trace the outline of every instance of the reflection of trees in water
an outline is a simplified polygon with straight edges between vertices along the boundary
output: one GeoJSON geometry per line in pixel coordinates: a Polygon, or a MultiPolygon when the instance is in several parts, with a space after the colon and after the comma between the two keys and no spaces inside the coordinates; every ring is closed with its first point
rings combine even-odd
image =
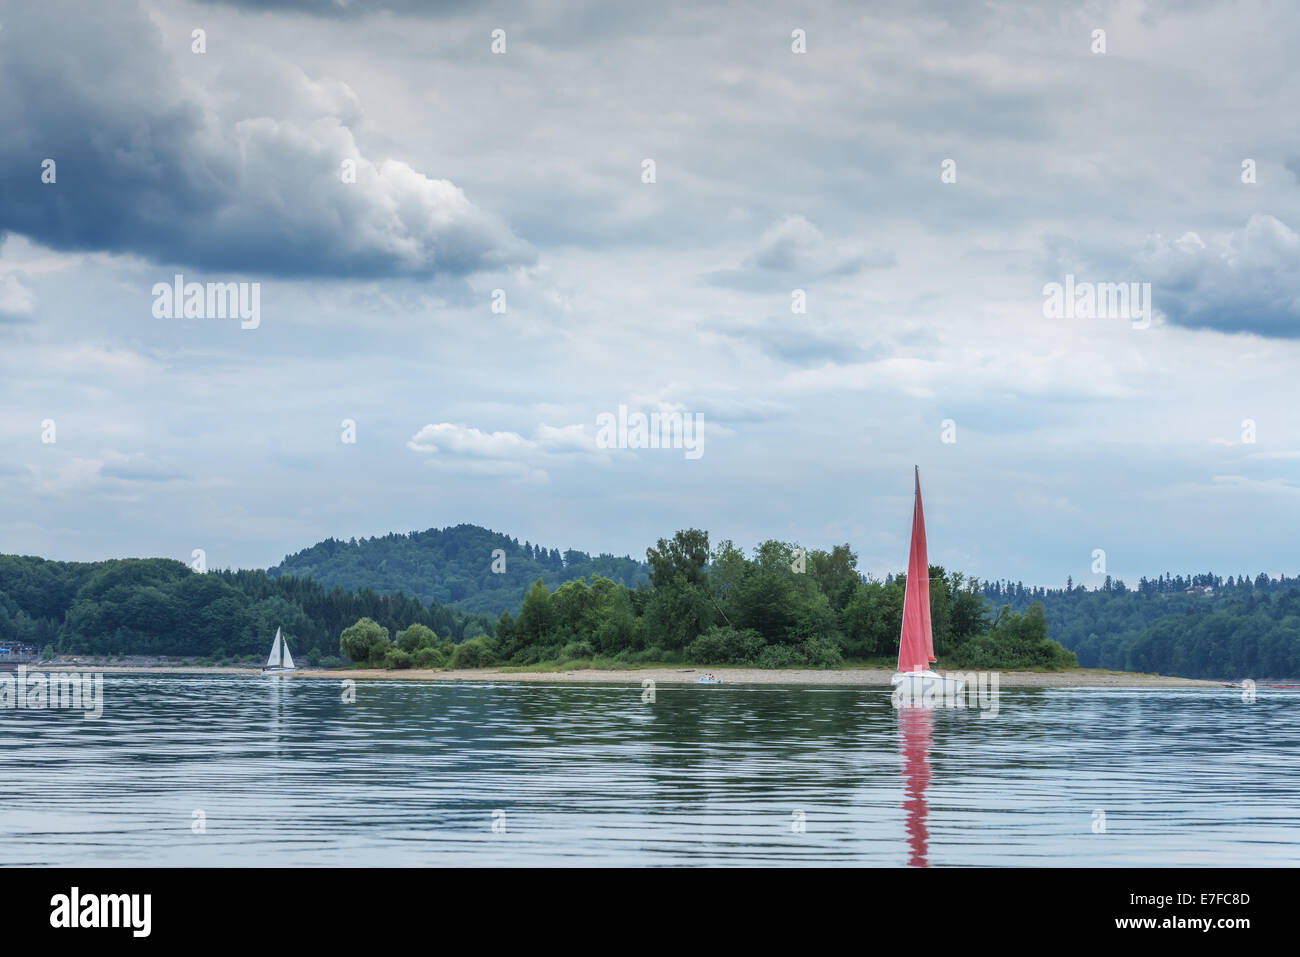
{"type": "Polygon", "coordinates": [[[647,762],[666,797],[687,802],[714,799],[721,793],[745,800],[771,794],[786,794],[804,776],[822,792],[842,792],[846,804],[854,800],[853,792],[877,772],[878,763],[864,759],[864,752],[877,751],[887,759],[893,743],[879,733],[879,719],[887,714],[888,703],[884,695],[864,709],[861,690],[828,692],[770,687],[669,686],[659,685],[655,705],[643,705],[651,714],[647,762]]]}
{"type": "MultiPolygon", "coordinates": [[[[862,689],[826,691],[797,688],[657,685],[654,703],[643,702],[640,682],[626,686],[468,685],[385,684],[358,688],[357,718],[364,716],[366,698],[375,694],[375,710],[367,717],[369,748],[398,751],[414,766],[436,761],[440,774],[505,770],[522,790],[512,796],[513,805],[582,803],[589,787],[604,787],[652,813],[692,813],[780,800],[783,817],[795,794],[816,794],[815,803],[864,808],[864,793],[895,785],[901,767],[910,865],[927,866],[929,837],[926,793],[932,777],[930,756],[935,747],[936,718],[933,710],[907,707],[894,714],[887,694],[862,689]]],[[[947,712],[941,720],[947,735],[960,734],[975,712],[947,712]]],[[[873,797],[867,797],[871,817],[893,815],[873,797]]]]}

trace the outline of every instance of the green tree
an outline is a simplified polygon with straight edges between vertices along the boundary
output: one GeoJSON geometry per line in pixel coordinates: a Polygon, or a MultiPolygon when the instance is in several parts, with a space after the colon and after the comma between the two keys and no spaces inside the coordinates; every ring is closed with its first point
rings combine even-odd
{"type": "Polygon", "coordinates": [[[388,669],[407,669],[412,666],[413,658],[411,654],[394,646],[389,646],[383,653],[381,664],[388,669]]]}
{"type": "Polygon", "coordinates": [[[385,653],[391,646],[388,630],[368,617],[363,617],[350,627],[342,631],[340,638],[340,649],[343,655],[355,662],[362,663],[373,661],[382,662],[385,653]]]}
{"type": "Polygon", "coordinates": [[[1054,670],[1077,667],[1078,663],[1074,654],[1049,638],[1044,608],[1042,602],[1034,602],[1023,615],[1004,607],[993,629],[964,643],[952,656],[956,666],[989,670],[996,669],[1031,669],[1054,670]]]}
{"type": "Polygon", "coordinates": [[[808,555],[807,570],[837,613],[848,604],[861,580],[857,567],[857,557],[848,544],[834,546],[830,553],[820,550],[814,550],[808,555]]]}
{"type": "Polygon", "coordinates": [[[905,583],[896,579],[887,584],[873,579],[860,584],[839,616],[840,630],[844,637],[844,651],[850,658],[872,658],[897,655],[904,600],[905,583]]]}
{"type": "Polygon", "coordinates": [[[539,646],[550,643],[555,639],[556,613],[552,606],[550,591],[542,580],[538,579],[526,594],[520,613],[514,624],[514,640],[518,647],[539,646]]]}
{"type": "Polygon", "coordinates": [[[793,574],[784,562],[785,554],[778,555],[768,542],[756,549],[756,561],[749,565],[743,578],[733,593],[732,604],[735,614],[733,624],[739,628],[756,630],[770,642],[783,641],[795,622],[793,574]],[[763,551],[766,547],[766,561],[763,560],[763,551]]]}
{"type": "Polygon", "coordinates": [[[448,643],[437,647],[421,647],[414,654],[413,658],[414,666],[421,669],[437,669],[446,668],[454,654],[455,645],[448,643]]]}
{"type": "Polygon", "coordinates": [[[657,588],[669,586],[677,576],[681,576],[689,585],[696,585],[703,580],[709,555],[708,532],[697,529],[678,530],[671,540],[659,539],[655,547],[647,549],[647,561],[651,567],[650,575],[653,586],[657,588]]]}
{"type": "Polygon", "coordinates": [[[496,662],[496,650],[491,639],[483,635],[469,640],[457,646],[450,666],[456,670],[486,667],[496,662]]]}
{"type": "Polygon", "coordinates": [[[712,625],[716,612],[714,605],[703,589],[694,585],[683,574],[678,574],[663,585],[654,587],[645,610],[647,639],[651,644],[670,650],[681,649],[712,625]]]}
{"type": "Polygon", "coordinates": [[[947,589],[951,604],[949,619],[953,644],[958,645],[970,637],[986,632],[989,626],[987,601],[980,593],[978,580],[966,578],[962,573],[954,572],[948,576],[947,589]]]}
{"type": "Polygon", "coordinates": [[[409,653],[413,653],[422,648],[435,646],[438,642],[438,637],[434,631],[425,625],[417,622],[398,632],[395,637],[395,643],[400,650],[409,653]]]}

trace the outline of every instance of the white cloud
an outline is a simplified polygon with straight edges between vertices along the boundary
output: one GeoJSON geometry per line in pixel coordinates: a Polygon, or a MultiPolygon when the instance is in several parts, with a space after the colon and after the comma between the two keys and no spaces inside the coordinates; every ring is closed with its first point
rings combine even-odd
{"type": "Polygon", "coordinates": [[[537,443],[540,448],[552,452],[592,452],[596,449],[594,437],[583,423],[559,427],[540,425],[537,430],[537,443]]]}
{"type": "MultiPolygon", "coordinates": [[[[52,463],[28,466],[31,491],[41,496],[58,497],[103,497],[118,500],[141,501],[149,492],[138,483],[157,483],[184,479],[186,476],[145,453],[123,453],[107,448],[95,456],[73,456],[59,459],[52,463]]],[[[55,446],[50,446],[48,454],[56,455],[55,446]]]]}
{"type": "Polygon", "coordinates": [[[556,427],[540,424],[535,431],[535,437],[530,439],[511,431],[485,432],[477,428],[445,422],[425,425],[406,444],[411,451],[490,459],[522,459],[579,452],[595,454],[596,450],[594,439],[584,424],[556,427]]]}
{"type": "Polygon", "coordinates": [[[853,243],[830,242],[817,227],[801,215],[788,215],[767,229],[762,236],[756,249],[747,259],[746,266],[763,270],[807,273],[811,277],[826,275],[851,275],[869,266],[885,266],[893,264],[893,257],[886,253],[870,253],[853,243]]]}
{"type": "Polygon", "coordinates": [[[428,453],[444,452],[489,457],[516,457],[535,449],[535,444],[513,432],[500,432],[486,433],[476,428],[449,423],[438,423],[424,426],[407,442],[407,447],[417,452],[428,453]]]}
{"type": "Polygon", "coordinates": [[[0,274],[0,323],[9,320],[26,320],[34,315],[37,301],[34,293],[20,274],[11,273],[9,274],[0,274]]]}

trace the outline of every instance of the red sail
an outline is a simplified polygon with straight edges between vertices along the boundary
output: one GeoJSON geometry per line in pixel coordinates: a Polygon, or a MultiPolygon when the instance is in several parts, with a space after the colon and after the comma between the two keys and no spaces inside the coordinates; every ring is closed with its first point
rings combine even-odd
{"type": "Polygon", "coordinates": [[[933,655],[929,592],[929,570],[918,467],[916,474],[915,500],[912,532],[898,664],[898,672],[902,673],[929,670],[933,655]]]}

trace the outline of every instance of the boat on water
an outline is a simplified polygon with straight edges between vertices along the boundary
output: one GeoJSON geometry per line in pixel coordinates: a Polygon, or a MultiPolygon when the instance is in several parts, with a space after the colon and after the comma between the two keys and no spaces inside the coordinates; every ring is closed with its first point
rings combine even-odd
{"type": "Polygon", "coordinates": [[[696,683],[709,684],[722,684],[724,679],[706,675],[699,677],[695,680],[696,683]]]}
{"type": "Polygon", "coordinates": [[[293,673],[297,670],[287,646],[287,642],[282,638],[281,629],[277,628],[271,651],[266,664],[262,669],[262,675],[293,673]]]}
{"type": "Polygon", "coordinates": [[[934,672],[932,665],[937,663],[933,650],[929,588],[929,569],[922,501],[919,479],[919,467],[916,466],[914,512],[897,670],[891,680],[897,695],[907,701],[920,701],[953,696],[961,692],[964,681],[934,672]]]}

